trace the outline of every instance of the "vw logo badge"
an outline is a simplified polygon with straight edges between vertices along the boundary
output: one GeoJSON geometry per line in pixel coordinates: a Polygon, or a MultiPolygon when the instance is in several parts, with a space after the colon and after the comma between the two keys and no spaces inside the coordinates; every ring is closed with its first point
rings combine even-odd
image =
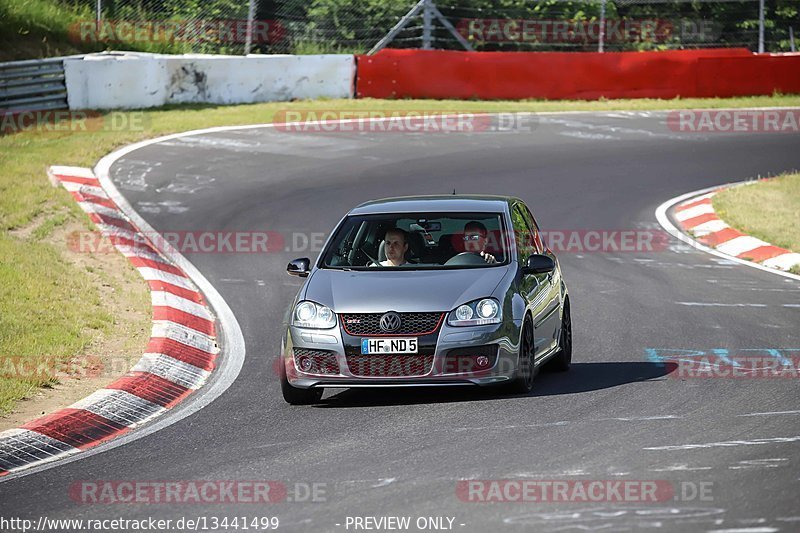
{"type": "Polygon", "coordinates": [[[401,324],[401,319],[399,314],[393,311],[391,311],[382,315],[379,325],[381,330],[387,332],[392,332],[396,331],[400,328],[401,324]]]}

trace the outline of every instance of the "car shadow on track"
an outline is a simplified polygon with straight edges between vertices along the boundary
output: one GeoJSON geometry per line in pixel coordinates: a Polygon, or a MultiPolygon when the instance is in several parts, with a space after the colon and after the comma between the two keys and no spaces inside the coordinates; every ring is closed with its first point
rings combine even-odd
{"type": "Polygon", "coordinates": [[[573,363],[569,371],[561,373],[543,371],[538,374],[534,384],[534,389],[529,395],[517,395],[509,394],[495,387],[446,387],[412,388],[408,387],[367,389],[363,388],[348,389],[330,396],[314,406],[320,408],[338,408],[403,405],[494,400],[567,394],[577,394],[621,386],[626,384],[654,380],[665,376],[674,370],[674,365],[648,362],[592,362],[590,363],[573,363]]]}

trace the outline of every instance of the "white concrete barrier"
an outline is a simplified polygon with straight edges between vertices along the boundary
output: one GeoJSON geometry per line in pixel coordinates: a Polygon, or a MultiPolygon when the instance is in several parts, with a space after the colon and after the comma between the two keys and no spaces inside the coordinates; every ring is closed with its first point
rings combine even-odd
{"type": "Polygon", "coordinates": [[[176,103],[202,103],[233,104],[317,98],[352,98],[354,89],[355,61],[353,55],[313,55],[303,56],[281,55],[220,56],[212,55],[167,55],[125,52],[108,54],[93,54],[81,59],[72,59],[64,61],[69,109],[116,109],[153,107],[176,103]]]}

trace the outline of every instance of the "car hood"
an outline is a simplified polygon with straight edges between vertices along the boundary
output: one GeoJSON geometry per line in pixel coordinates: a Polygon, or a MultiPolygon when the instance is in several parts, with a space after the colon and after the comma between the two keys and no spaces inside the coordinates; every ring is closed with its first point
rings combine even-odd
{"type": "Polygon", "coordinates": [[[509,265],[485,268],[430,271],[421,270],[405,271],[349,271],[325,269],[316,270],[308,281],[304,298],[331,307],[336,313],[376,313],[391,310],[399,312],[421,312],[448,311],[468,301],[490,296],[509,270],[509,265]]]}

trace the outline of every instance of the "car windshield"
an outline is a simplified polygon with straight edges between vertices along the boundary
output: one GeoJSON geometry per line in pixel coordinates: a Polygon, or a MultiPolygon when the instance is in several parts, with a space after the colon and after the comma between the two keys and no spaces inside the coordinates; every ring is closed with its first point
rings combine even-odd
{"type": "Polygon", "coordinates": [[[323,253],[321,266],[325,268],[377,270],[388,269],[426,269],[483,268],[506,264],[509,260],[502,217],[501,213],[413,213],[399,214],[350,216],[343,222],[323,253]]]}

